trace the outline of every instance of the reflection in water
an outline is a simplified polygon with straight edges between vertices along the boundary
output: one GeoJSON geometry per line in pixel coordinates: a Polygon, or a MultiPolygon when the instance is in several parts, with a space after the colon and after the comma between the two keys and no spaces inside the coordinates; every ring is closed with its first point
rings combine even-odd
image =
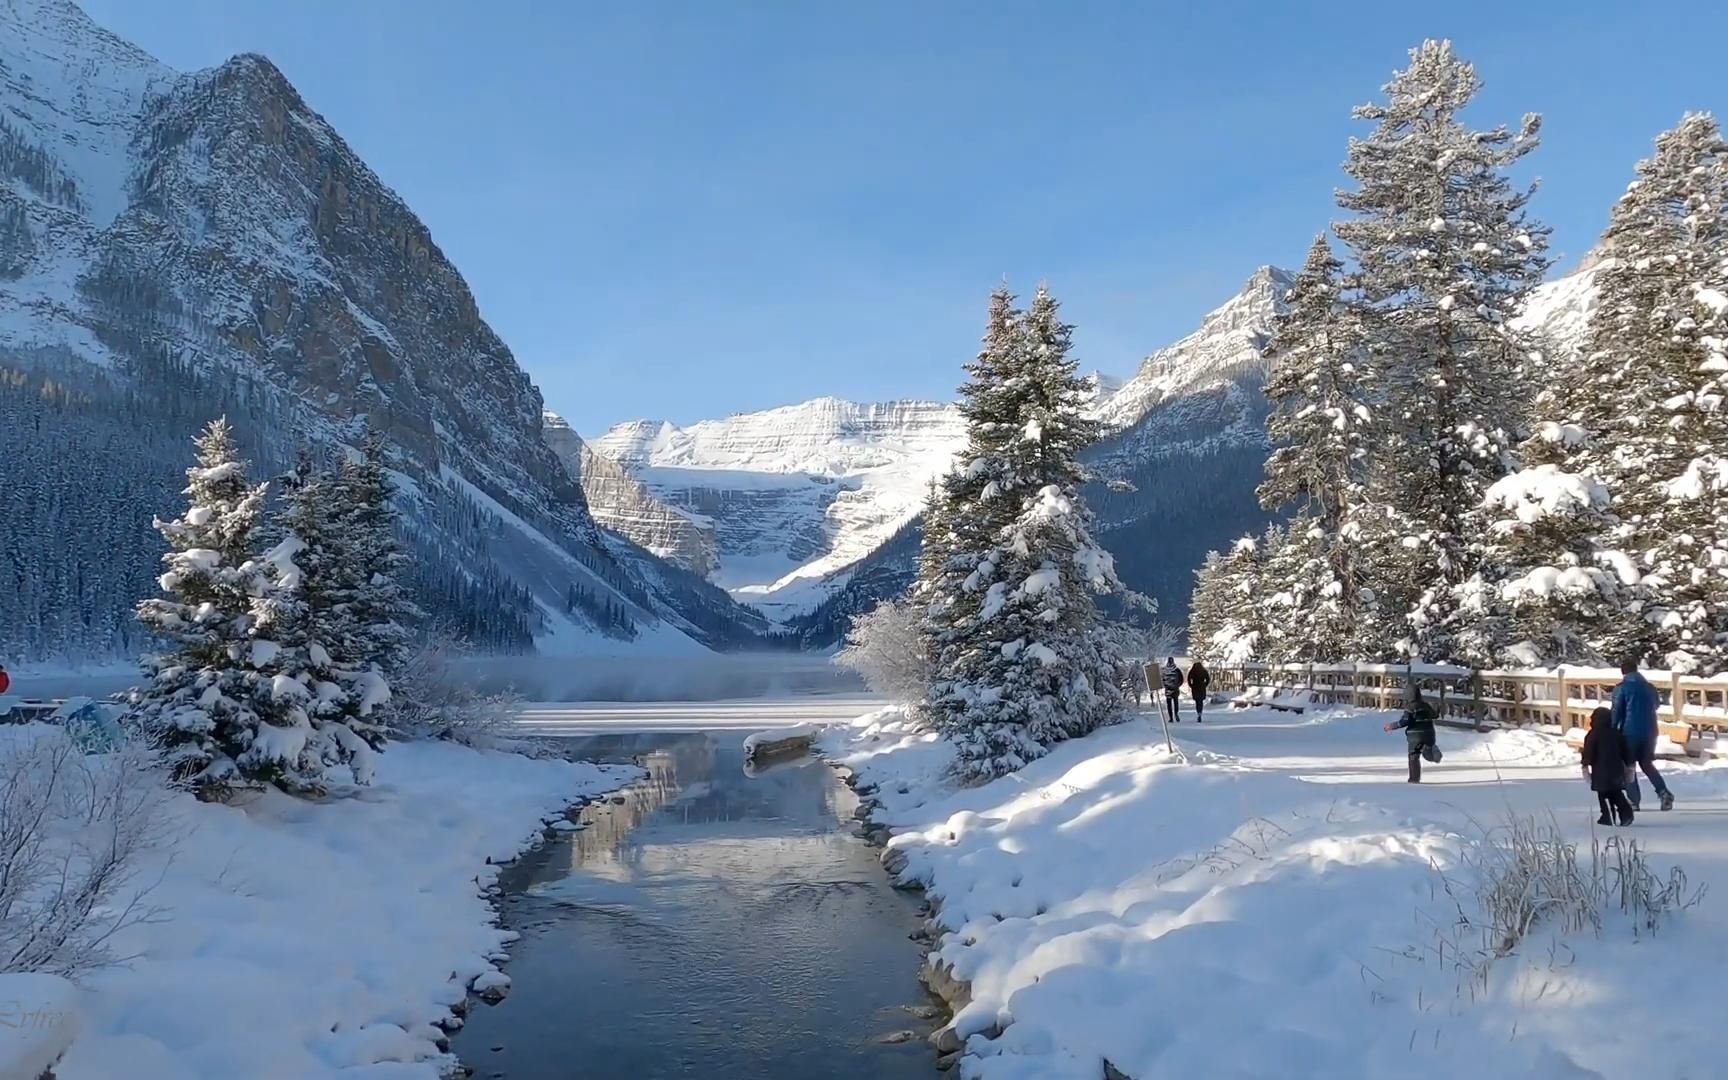
{"type": "Polygon", "coordinates": [[[475,1008],[455,1048],[479,1075],[522,1080],[658,1077],[827,1078],[932,1076],[934,1060],[923,1041],[883,1046],[876,1038],[904,1028],[928,1029],[907,1010],[926,1002],[915,978],[920,954],[907,935],[916,924],[912,901],[888,888],[873,852],[848,830],[856,799],[826,768],[806,759],[747,775],[738,737],[696,734],[583,739],[575,753],[600,760],[637,760],[649,774],[614,802],[592,804],[581,816],[587,828],[526,858],[504,876],[506,923],[524,934],[509,968],[514,992],[501,1006],[475,1008]]]}

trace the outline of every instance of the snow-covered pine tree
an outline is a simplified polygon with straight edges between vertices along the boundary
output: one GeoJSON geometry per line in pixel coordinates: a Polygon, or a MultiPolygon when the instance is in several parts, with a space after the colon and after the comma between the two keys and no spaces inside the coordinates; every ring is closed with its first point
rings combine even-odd
{"type": "MultiPolygon", "coordinates": [[[[406,594],[402,581],[408,560],[397,539],[393,491],[388,470],[388,447],[381,434],[369,433],[358,458],[350,457],[340,465],[336,486],[341,506],[342,544],[347,577],[353,592],[348,604],[349,636],[344,657],[353,672],[363,717],[389,701],[389,680],[402,668],[412,647],[412,626],[422,615],[406,594]]],[[[356,728],[377,746],[383,739],[383,728],[376,722],[356,728]]]]}
{"type": "MultiPolygon", "coordinates": [[[[1517,666],[1554,666],[1560,664],[1603,664],[1617,660],[1627,642],[1615,638],[1629,626],[1622,594],[1638,577],[1628,558],[1600,546],[1612,529],[1607,489],[1593,475],[1568,472],[1555,463],[1531,464],[1491,485],[1485,498],[1492,516],[1486,545],[1491,563],[1505,567],[1504,579],[1462,607],[1489,630],[1479,639],[1472,639],[1468,626],[1459,636],[1462,655],[1517,666]]],[[[1545,424],[1533,439],[1541,441],[1559,434],[1555,425],[1545,424]]]]}
{"type": "Polygon", "coordinates": [[[212,422],[196,439],[197,461],[187,472],[187,510],[178,520],[154,522],[170,546],[160,584],[165,596],[140,602],[137,619],[168,648],[143,660],[147,683],[129,693],[129,721],[164,745],[176,777],[192,786],[202,798],[222,798],[240,777],[236,762],[248,749],[262,720],[256,708],[252,603],[262,587],[259,565],[254,561],[254,541],[264,511],[266,485],[251,486],[230,425],[223,418],[212,422]]]}
{"type": "Polygon", "coordinates": [[[271,571],[271,585],[257,601],[256,634],[270,641],[274,662],[267,670],[283,679],[275,687],[296,705],[286,706],[273,723],[298,734],[298,746],[286,734],[254,755],[280,774],[268,778],[289,790],[312,790],[321,784],[325,766],[346,766],[358,783],[369,783],[374,771],[374,751],[382,748],[386,737],[385,717],[378,707],[388,700],[388,688],[366,657],[366,623],[356,616],[368,581],[361,556],[367,547],[355,524],[355,507],[342,476],[319,470],[304,455],[283,496],[282,539],[264,558],[271,571]],[[266,757],[272,749],[282,751],[274,760],[266,757]]]}
{"type": "Polygon", "coordinates": [[[991,469],[984,501],[1012,500],[1020,509],[961,587],[983,599],[975,615],[958,627],[978,665],[957,691],[960,707],[949,719],[948,732],[959,747],[955,770],[963,779],[980,781],[1009,772],[1045,753],[1050,746],[1120,720],[1125,714],[1113,638],[1100,623],[1095,596],[1123,591],[1111,558],[1091,537],[1091,516],[1078,492],[1085,475],[1078,454],[1098,436],[1098,426],[1085,415],[1089,389],[1070,353],[1072,328],[1060,319],[1058,303],[1042,286],[1017,325],[1019,342],[1000,371],[1000,382],[981,397],[1000,409],[987,420],[992,434],[1008,433],[991,469]]]}
{"type": "Polygon", "coordinates": [[[1231,597],[1224,556],[1217,551],[1209,551],[1198,570],[1189,608],[1189,619],[1186,630],[1188,652],[1208,664],[1218,663],[1220,658],[1213,643],[1230,616],[1231,597]]]}
{"type": "Polygon", "coordinates": [[[1233,544],[1230,551],[1219,560],[1215,587],[1221,596],[1222,617],[1203,644],[1191,641],[1191,647],[1214,663],[1228,666],[1263,660],[1265,656],[1268,611],[1265,601],[1265,561],[1263,540],[1244,535],[1233,544]]]}
{"type": "Polygon", "coordinates": [[[1268,459],[1259,497],[1268,509],[1294,504],[1295,509],[1274,568],[1269,568],[1275,599],[1285,600],[1278,621],[1276,654],[1286,661],[1325,661],[1356,657],[1360,582],[1355,553],[1363,538],[1354,514],[1364,495],[1370,420],[1368,385],[1361,364],[1362,345],[1358,313],[1344,302],[1342,268],[1323,233],[1316,238],[1276,321],[1265,355],[1272,371],[1265,390],[1273,406],[1266,425],[1276,448],[1268,459]]]}
{"type": "Polygon", "coordinates": [[[283,481],[283,508],[269,532],[280,538],[253,564],[265,583],[252,601],[249,687],[259,721],[236,760],[239,774],[251,783],[271,784],[296,795],[323,791],[325,766],[347,756],[330,729],[330,717],[340,715],[351,699],[340,680],[325,641],[333,641],[340,631],[342,592],[338,581],[339,561],[332,532],[329,483],[304,452],[292,474],[283,481]]]}
{"type": "Polygon", "coordinates": [[[1707,114],[1692,114],[1657,139],[1655,157],[1639,165],[1639,176],[1617,207],[1606,238],[1615,264],[1603,274],[1603,294],[1590,343],[1606,349],[1598,375],[1605,383],[1608,368],[1624,365],[1607,439],[1613,458],[1610,482],[1631,549],[1642,559],[1654,648],[1667,666],[1683,671],[1728,672],[1728,207],[1728,147],[1715,120],[1707,114]]]}
{"type": "Polygon", "coordinates": [[[1599,300],[1591,316],[1584,349],[1534,399],[1534,432],[1521,451],[1528,477],[1517,483],[1551,493],[1540,536],[1507,555],[1513,571],[1505,589],[1532,595],[1520,582],[1569,581],[1572,586],[1542,598],[1537,616],[1553,620],[1549,635],[1532,632],[1533,652],[1545,652],[1547,662],[1563,659],[1612,660],[1654,649],[1666,664],[1717,666],[1682,647],[1688,611],[1699,617],[1692,633],[1706,643],[1718,632],[1705,610],[1723,605],[1705,599],[1714,558],[1706,538],[1724,535],[1710,517],[1723,503],[1707,483],[1695,486],[1686,478],[1697,460],[1703,479],[1722,439],[1722,413],[1713,407],[1722,387],[1708,283],[1725,252],[1719,207],[1725,190],[1723,140],[1714,120],[1696,113],[1657,138],[1655,155],[1637,166],[1635,179],[1615,206],[1600,245],[1599,300]],[[1586,506],[1580,492],[1593,484],[1604,489],[1607,507],[1586,506]],[[1671,499],[1676,479],[1683,497],[1671,499]]]}
{"type": "Polygon", "coordinates": [[[1389,539],[1405,557],[1383,552],[1372,568],[1391,579],[1367,582],[1382,607],[1408,605],[1408,654],[1428,661],[1448,658],[1472,574],[1498,581],[1498,568],[1482,566],[1483,505],[1487,489],[1508,471],[1527,399],[1522,378],[1533,344],[1509,323],[1547,268],[1546,229],[1525,214],[1532,190],[1514,188],[1506,171],[1537,145],[1538,117],[1527,115],[1519,131],[1468,129],[1459,118],[1481,87],[1473,67],[1456,57],[1449,42],[1428,41],[1411,51],[1411,63],[1385,87],[1385,103],[1360,106],[1353,115],[1376,125],[1368,137],[1351,142],[1345,167],[1357,186],[1338,195],[1339,206],[1353,215],[1333,224],[1354,259],[1352,306],[1363,327],[1369,365],[1381,393],[1372,430],[1371,465],[1365,521],[1390,524],[1389,539]]]}
{"type": "Polygon", "coordinates": [[[1013,433],[1000,422],[1002,387],[1021,337],[1013,296],[1004,285],[991,292],[986,327],[979,353],[964,366],[968,377],[959,389],[959,409],[966,423],[967,441],[950,471],[940,478],[927,506],[915,595],[924,612],[921,624],[932,675],[922,711],[929,721],[947,730],[953,725],[980,670],[982,656],[968,629],[983,600],[977,588],[968,586],[974,570],[1019,511],[1015,501],[1003,495],[998,479],[1001,452],[1013,433]]]}
{"type": "MultiPolygon", "coordinates": [[[[946,575],[953,546],[952,527],[949,512],[949,485],[955,482],[947,473],[931,479],[928,485],[920,525],[920,545],[916,566],[916,574],[910,593],[915,601],[927,607],[929,598],[940,586],[946,575]]],[[[927,619],[920,619],[920,633],[925,636],[933,624],[927,619]]]]}

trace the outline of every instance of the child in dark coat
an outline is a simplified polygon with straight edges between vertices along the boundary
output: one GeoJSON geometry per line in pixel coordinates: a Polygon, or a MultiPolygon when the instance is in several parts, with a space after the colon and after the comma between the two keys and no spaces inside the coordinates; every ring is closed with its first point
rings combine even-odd
{"type": "Polygon", "coordinates": [[[1597,795],[1600,810],[1599,825],[1612,825],[1617,814],[1619,824],[1624,826],[1632,824],[1634,811],[1625,793],[1626,777],[1636,760],[1622,732],[1613,726],[1611,709],[1599,707],[1593,711],[1590,728],[1585,737],[1581,753],[1583,769],[1592,789],[1597,795]]]}

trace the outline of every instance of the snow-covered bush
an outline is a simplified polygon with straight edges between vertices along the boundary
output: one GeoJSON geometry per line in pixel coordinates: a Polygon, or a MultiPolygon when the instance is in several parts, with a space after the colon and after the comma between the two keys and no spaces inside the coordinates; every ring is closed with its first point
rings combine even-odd
{"type": "Polygon", "coordinates": [[[912,602],[902,599],[885,600],[871,611],[854,618],[845,646],[834,658],[835,664],[857,673],[871,690],[899,701],[920,701],[928,691],[930,676],[930,661],[920,629],[923,614],[912,602]]]}
{"type": "Polygon", "coordinates": [[[115,934],[160,914],[148,902],[152,882],[138,880],[135,863],[141,851],[165,839],[162,809],[168,792],[158,752],[143,742],[131,741],[104,755],[86,756],[67,733],[57,728],[35,725],[0,731],[0,973],[37,972],[69,976],[126,960],[111,948],[115,934]]]}
{"type": "Polygon", "coordinates": [[[398,739],[442,739],[481,749],[491,749],[516,743],[509,733],[520,701],[514,691],[484,692],[461,680],[454,666],[462,651],[450,636],[430,631],[408,652],[396,676],[390,716],[391,734],[398,739]]]}

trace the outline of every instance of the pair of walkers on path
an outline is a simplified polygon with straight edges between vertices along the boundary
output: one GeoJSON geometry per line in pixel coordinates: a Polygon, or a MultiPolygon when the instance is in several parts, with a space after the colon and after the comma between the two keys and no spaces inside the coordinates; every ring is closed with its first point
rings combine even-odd
{"type": "MultiPolygon", "coordinates": [[[[1630,824],[1642,801],[1637,775],[1640,769],[1649,780],[1665,812],[1673,807],[1674,797],[1653,761],[1659,733],[1657,722],[1658,698],[1656,689],[1638,670],[1637,660],[1629,659],[1621,663],[1622,680],[1614,690],[1611,707],[1596,708],[1581,751],[1583,773],[1598,797],[1600,813],[1598,824],[1630,824]]],[[[1406,733],[1409,783],[1420,783],[1423,760],[1438,762],[1442,757],[1436,739],[1437,712],[1412,681],[1410,705],[1397,721],[1385,725],[1386,732],[1401,729],[1406,733]]]]}
{"type": "Polygon", "coordinates": [[[1165,694],[1165,715],[1170,722],[1180,722],[1180,698],[1184,684],[1188,687],[1193,698],[1197,722],[1202,722],[1205,701],[1210,682],[1210,674],[1201,661],[1196,660],[1185,676],[1172,655],[1161,670],[1161,681],[1165,694]]]}
{"type": "Polygon", "coordinates": [[[1616,686],[1610,707],[1596,707],[1581,752],[1582,771],[1598,798],[1600,813],[1597,824],[1629,825],[1642,805],[1638,774],[1642,770],[1658,797],[1661,811],[1672,810],[1675,798],[1655,765],[1654,759],[1659,731],[1657,720],[1658,696],[1655,687],[1638,672],[1636,660],[1622,662],[1622,681],[1616,686]]]}

